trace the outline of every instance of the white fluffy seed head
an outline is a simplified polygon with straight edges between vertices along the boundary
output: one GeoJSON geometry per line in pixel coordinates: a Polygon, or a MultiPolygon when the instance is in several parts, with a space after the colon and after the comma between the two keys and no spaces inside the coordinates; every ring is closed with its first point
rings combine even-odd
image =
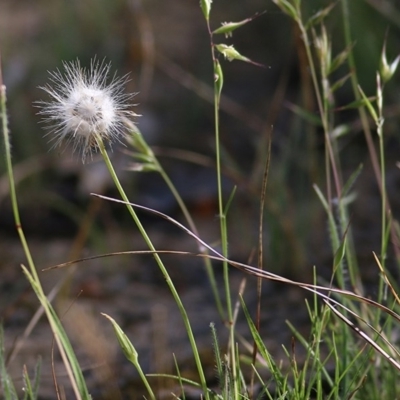
{"type": "Polygon", "coordinates": [[[109,75],[111,64],[104,61],[100,62],[93,58],[89,69],[82,68],[79,61],[63,62],[64,74],[58,70],[50,73],[50,84],[40,87],[50,95],[51,101],[39,101],[35,104],[42,109],[38,113],[43,116],[49,131],[46,135],[51,136],[50,141],[54,142],[53,147],[58,147],[64,142],[71,143],[74,151],[79,151],[82,155],[82,160],[85,161],[87,155],[91,156],[93,151],[98,150],[98,143],[102,141],[111,144],[116,141],[120,141],[125,133],[127,121],[138,115],[129,110],[134,94],[124,94],[124,87],[128,80],[126,75],[121,78],[114,76],[109,80],[109,75]]]}

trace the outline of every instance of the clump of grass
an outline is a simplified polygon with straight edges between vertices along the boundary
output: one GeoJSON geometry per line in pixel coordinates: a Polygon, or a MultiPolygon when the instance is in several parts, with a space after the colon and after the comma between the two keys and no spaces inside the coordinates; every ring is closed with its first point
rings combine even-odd
{"type": "MultiPolygon", "coordinates": [[[[17,399],[18,397],[17,391],[13,382],[12,378],[7,370],[3,328],[0,324],[0,379],[3,395],[5,399],[17,399]]],[[[26,367],[24,367],[23,372],[23,382],[24,400],[34,400],[39,398],[38,393],[40,384],[41,362],[40,358],[37,362],[36,367],[34,373],[33,382],[30,378],[26,367]]]]}
{"type": "MultiPolygon", "coordinates": [[[[56,146],[66,140],[85,157],[95,151],[100,153],[121,198],[96,197],[124,205],[147,245],[148,250],[125,252],[132,254],[151,254],[158,266],[180,312],[191,347],[199,381],[182,376],[177,359],[175,376],[161,373],[146,375],[143,371],[134,344],[111,316],[103,314],[111,323],[123,352],[136,369],[151,399],[157,398],[151,383],[151,376],[165,377],[178,381],[180,392],[174,397],[185,399],[187,385],[198,389],[200,398],[209,399],[342,399],[366,399],[397,398],[400,391],[396,378],[400,365],[397,361],[399,352],[392,338],[396,323],[400,321],[398,289],[387,268],[386,262],[390,240],[398,240],[398,224],[393,220],[387,195],[384,130],[385,88],[396,71],[400,57],[388,62],[385,43],[376,77],[376,94],[369,98],[358,83],[354,62],[347,0],[341,1],[346,42],[343,49],[334,55],[332,43],[325,21],[337,4],[333,3],[310,16],[304,17],[301,0],[273,0],[279,9],[294,21],[300,33],[317,105],[318,116],[299,106],[293,108],[300,117],[321,127],[325,152],[325,189],[314,183],[314,190],[325,212],[332,251],[332,277],[330,282],[320,282],[316,267],[313,282],[297,282],[272,273],[263,269],[263,222],[265,200],[268,193],[268,176],[271,154],[269,145],[264,150],[266,161],[260,188],[260,216],[257,266],[236,262],[229,254],[227,217],[236,192],[227,197],[222,190],[223,167],[219,114],[224,81],[224,68],[219,55],[230,61],[246,62],[256,69],[264,66],[239,53],[233,45],[224,42],[216,43],[219,34],[228,36],[262,14],[236,22],[223,23],[218,29],[211,29],[212,0],[201,0],[200,5],[209,35],[213,75],[215,152],[221,251],[201,239],[194,221],[181,197],[153,151],[132,121],[133,113],[128,110],[132,96],[123,92],[127,77],[106,82],[111,65],[94,61],[88,71],[81,68],[79,63],[65,64],[66,76],[59,72],[51,75],[56,88],[45,86],[45,90],[52,98],[52,102],[40,102],[41,112],[51,124],[56,146]],[[335,116],[338,109],[335,100],[336,93],[348,82],[352,82],[354,101],[340,109],[355,109],[359,111],[381,195],[381,252],[375,256],[380,275],[376,300],[365,298],[357,260],[357,247],[353,239],[350,207],[355,198],[354,185],[362,171],[361,165],[344,180],[340,140],[347,131],[337,124],[335,116]],[[184,251],[174,253],[202,258],[214,293],[216,308],[229,333],[227,342],[221,348],[214,323],[210,325],[211,336],[210,343],[214,350],[218,388],[209,387],[201,356],[185,306],[163,261],[163,253],[173,253],[156,249],[138,214],[137,209],[145,210],[165,219],[196,240],[199,252],[195,255],[184,251]],[[310,334],[306,338],[288,321],[293,337],[291,348],[283,348],[288,362],[285,366],[274,358],[264,342],[260,330],[262,281],[266,279],[296,286],[313,295],[312,301],[306,303],[311,323],[310,334]],[[183,212],[188,228],[169,216],[130,201],[108,155],[106,144],[127,139],[136,171],[156,171],[162,176],[183,212]],[[255,321],[243,298],[244,284],[240,288],[238,302],[233,301],[230,271],[233,267],[257,278],[258,301],[255,321]],[[239,311],[243,313],[249,327],[252,343],[239,335],[236,326],[239,311]],[[222,262],[223,288],[217,286],[211,260],[222,262]],[[374,123],[378,141],[377,150],[371,138],[367,118],[368,113],[374,123]],[[297,355],[298,343],[305,348],[305,356],[300,363],[297,355]],[[347,66],[348,71],[338,78],[334,73],[347,66]],[[247,376],[244,371],[244,366],[250,366],[252,373],[247,376]]],[[[65,366],[76,398],[91,399],[80,365],[60,320],[43,288],[20,221],[13,171],[6,107],[6,89],[0,78],[2,126],[11,199],[16,227],[29,265],[22,268],[46,315],[65,366]]],[[[18,397],[7,370],[2,337],[0,333],[0,368],[3,394],[7,400],[18,397]]],[[[38,398],[39,368],[32,384],[25,370],[24,377],[27,398],[38,398]]],[[[85,260],[81,259],[55,266],[59,268],[85,260]]]]}

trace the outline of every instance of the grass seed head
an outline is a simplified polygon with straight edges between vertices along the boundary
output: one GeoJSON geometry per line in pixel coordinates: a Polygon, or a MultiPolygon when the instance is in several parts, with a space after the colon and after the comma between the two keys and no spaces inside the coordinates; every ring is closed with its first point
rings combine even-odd
{"type": "Polygon", "coordinates": [[[35,103],[40,109],[39,114],[42,115],[49,131],[46,136],[50,136],[50,141],[54,142],[53,147],[57,147],[65,142],[71,144],[74,151],[81,153],[83,161],[97,149],[100,141],[111,144],[116,141],[121,141],[126,131],[126,121],[138,115],[129,110],[132,105],[131,101],[134,95],[124,93],[125,84],[129,81],[127,74],[119,79],[114,75],[110,80],[110,72],[111,64],[104,61],[99,62],[95,57],[91,62],[89,69],[82,68],[79,60],[63,63],[64,71],[58,70],[50,73],[50,84],[40,87],[51,96],[51,101],[39,101],[35,103]]]}

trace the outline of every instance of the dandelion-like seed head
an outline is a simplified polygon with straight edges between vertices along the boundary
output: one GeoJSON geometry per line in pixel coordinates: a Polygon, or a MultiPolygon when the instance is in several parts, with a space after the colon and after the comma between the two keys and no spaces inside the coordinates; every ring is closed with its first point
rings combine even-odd
{"type": "Polygon", "coordinates": [[[111,64],[93,59],[89,69],[82,68],[79,60],[63,63],[64,70],[62,74],[59,70],[50,73],[50,83],[40,88],[49,94],[52,100],[35,102],[40,109],[39,114],[43,116],[49,131],[46,136],[51,136],[50,141],[54,142],[53,147],[57,147],[65,142],[73,145],[73,151],[79,151],[82,155],[82,160],[85,161],[87,155],[91,156],[93,151],[97,150],[101,142],[111,144],[116,141],[121,141],[126,131],[128,122],[137,114],[129,110],[134,94],[124,94],[124,88],[128,80],[128,75],[118,78],[114,75],[110,80],[109,78],[111,64]]]}

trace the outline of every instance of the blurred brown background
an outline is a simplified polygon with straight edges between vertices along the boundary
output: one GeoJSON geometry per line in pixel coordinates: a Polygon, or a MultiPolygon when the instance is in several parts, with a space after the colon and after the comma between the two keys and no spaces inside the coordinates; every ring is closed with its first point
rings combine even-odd
{"type": "MultiPolygon", "coordinates": [[[[48,72],[62,67],[62,61],[80,60],[87,67],[94,56],[109,59],[118,75],[131,74],[127,91],[137,92],[135,112],[142,115],[137,121],[142,134],[160,156],[160,160],[185,199],[204,239],[218,246],[219,224],[217,217],[214,163],[213,81],[209,38],[198,0],[141,1],[137,0],[33,1],[0,0],[0,47],[4,82],[7,86],[9,124],[12,136],[13,155],[22,220],[39,269],[86,255],[144,248],[124,208],[91,200],[90,192],[116,195],[104,167],[96,156],[91,164],[82,165],[78,155],[72,156],[70,149],[48,152],[49,147],[32,102],[47,97],[38,87],[48,82],[48,72]],[[205,157],[207,166],[196,164],[197,157],[190,153],[177,153],[176,149],[194,152],[205,157]]],[[[252,0],[246,1],[214,0],[211,16],[212,29],[219,27],[221,22],[241,20],[263,11],[267,12],[234,33],[233,38],[218,37],[215,41],[231,44],[244,55],[267,67],[260,68],[244,63],[221,60],[225,78],[221,108],[221,127],[226,197],[237,184],[238,190],[228,218],[231,257],[247,263],[257,245],[259,201],[262,175],[267,151],[267,139],[273,124],[272,151],[266,205],[265,230],[265,256],[268,269],[299,280],[310,280],[314,263],[322,275],[330,277],[331,253],[324,214],[311,187],[313,182],[323,186],[323,137],[289,109],[293,103],[308,108],[310,112],[317,113],[309,81],[303,79],[302,46],[298,31],[291,22],[271,1],[252,0]]],[[[114,398],[122,386],[121,398],[135,398],[140,392],[133,369],[121,356],[108,323],[98,315],[105,311],[118,320],[138,346],[146,371],[164,371],[172,368],[172,352],[179,353],[190,371],[190,356],[175,307],[157,269],[149,258],[123,257],[96,261],[79,266],[70,287],[72,298],[84,290],[69,312],[61,307],[79,353],[86,362],[89,383],[97,398],[114,398]],[[79,319],[89,321],[88,339],[74,337],[79,319]],[[153,351],[159,331],[166,331],[164,349],[153,351]],[[87,345],[99,331],[105,336],[91,351],[87,345]],[[84,312],[84,317],[74,317],[75,313],[84,312]],[[113,386],[102,384],[105,377],[113,386]],[[162,352],[166,359],[156,358],[162,352]]],[[[0,163],[0,314],[5,326],[7,349],[21,333],[38,305],[19,268],[24,257],[15,232],[8,198],[4,163],[0,163]]],[[[400,51],[400,11],[397,1],[351,0],[350,16],[359,81],[367,94],[374,95],[375,76],[386,32],[388,36],[387,51],[392,60],[400,51]]],[[[350,133],[341,141],[344,170],[349,176],[360,163],[366,164],[357,186],[358,197],[352,210],[359,260],[364,265],[372,264],[371,251],[379,248],[379,227],[374,216],[379,215],[379,200],[357,114],[347,110],[337,114],[337,124],[349,125],[350,133]]],[[[168,257],[171,273],[196,323],[196,330],[206,354],[210,346],[208,325],[211,320],[218,320],[201,262],[168,257]]],[[[173,199],[157,174],[126,172],[129,157],[116,145],[112,157],[132,200],[182,219],[173,199]]],[[[399,214],[398,200],[399,174],[396,165],[399,147],[398,125],[399,79],[398,73],[387,89],[387,118],[385,128],[388,146],[388,184],[395,217],[399,214]]],[[[282,342],[291,337],[284,325],[284,319],[299,319],[299,324],[305,326],[306,317],[296,311],[299,295],[266,283],[268,311],[263,318],[266,325],[272,320],[282,342]]],[[[10,367],[18,380],[23,362],[31,367],[39,353],[45,358],[43,398],[51,398],[53,393],[49,364],[51,336],[44,321],[34,332],[10,367]]],[[[168,224],[150,215],[142,214],[144,221],[158,249],[195,250],[194,243],[168,224]]],[[[340,1],[327,21],[335,55],[344,48],[340,1]]],[[[68,273],[64,271],[41,274],[49,291],[68,273]]],[[[310,15],[331,2],[323,0],[304,1],[304,15],[310,15]]],[[[351,89],[349,84],[338,93],[338,107],[353,100],[351,89]]],[[[249,305],[253,300],[254,282],[249,285],[249,305]]],[[[234,273],[235,288],[242,276],[234,273]]],[[[212,376],[212,354],[208,354],[212,376]]],[[[366,278],[376,275],[365,270],[366,278]]],[[[338,77],[348,71],[338,70],[338,77]]]]}

